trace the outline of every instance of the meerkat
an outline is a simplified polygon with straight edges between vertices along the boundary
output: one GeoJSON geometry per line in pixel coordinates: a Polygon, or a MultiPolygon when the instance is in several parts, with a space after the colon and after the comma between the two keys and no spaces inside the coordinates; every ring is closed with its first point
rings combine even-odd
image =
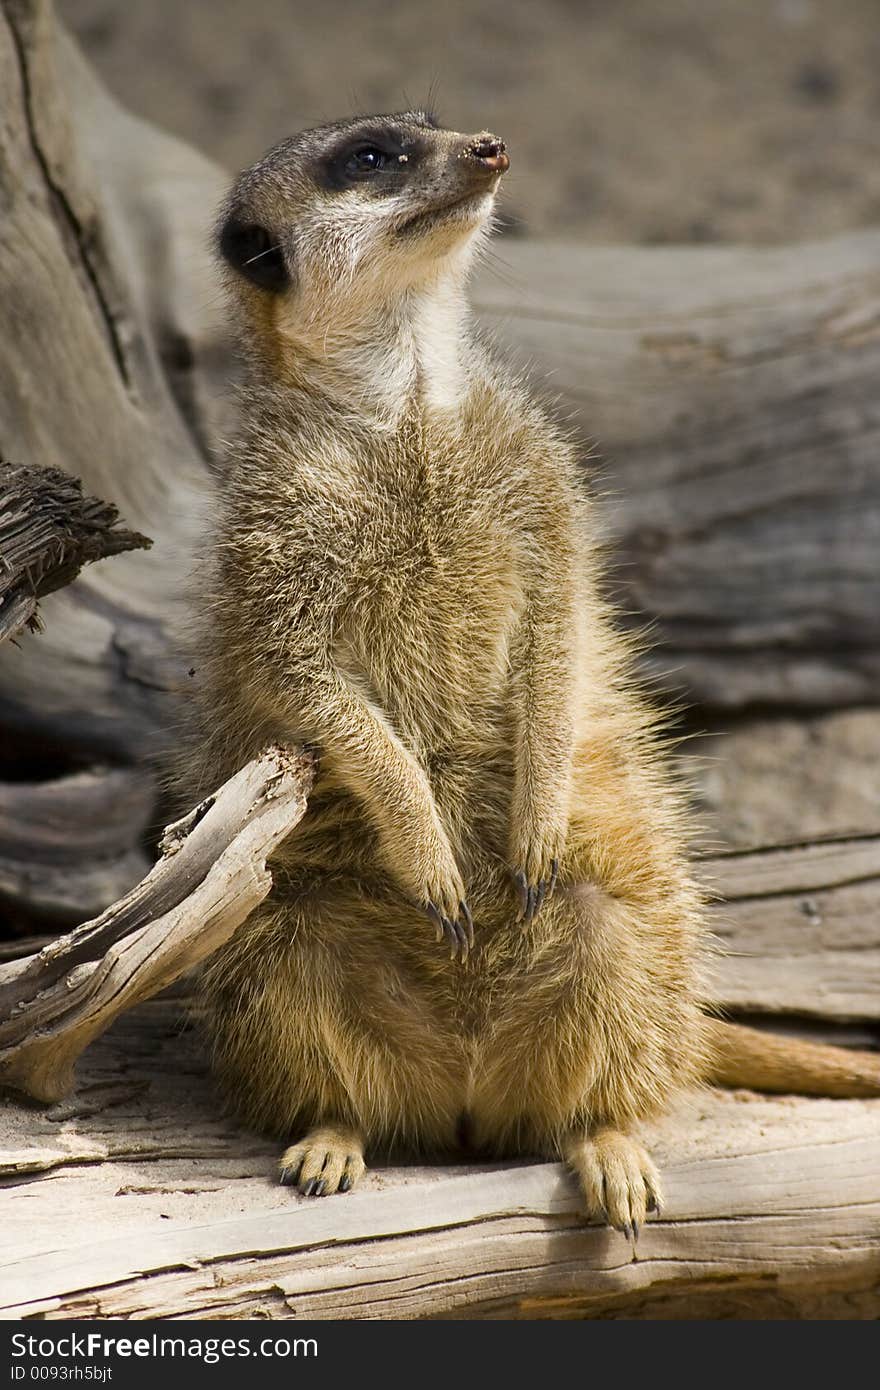
{"type": "Polygon", "coordinates": [[[880,1090],[879,1062],[773,1040],[711,1020],[703,1009],[704,904],[687,864],[688,817],[658,736],[658,715],[633,684],[631,652],[603,595],[593,510],[572,443],[507,366],[497,366],[470,324],[464,286],[485,239],[509,154],[494,134],[461,135],[414,111],[328,125],[284,141],[238,178],[219,219],[217,239],[247,371],[238,434],[230,444],[197,592],[198,687],[181,782],[190,798],[206,793],[271,741],[314,745],[320,769],[307,814],[276,854],[272,894],[206,966],[201,989],[216,1070],[245,1120],[286,1141],[280,1175],[307,1196],[351,1190],[364,1171],[364,1154],[402,1147],[426,1155],[459,1151],[560,1157],[579,1178],[588,1215],[630,1234],[661,1204],[660,1175],[631,1129],[689,1087],[708,1080],[867,1094],[880,1090]]]}

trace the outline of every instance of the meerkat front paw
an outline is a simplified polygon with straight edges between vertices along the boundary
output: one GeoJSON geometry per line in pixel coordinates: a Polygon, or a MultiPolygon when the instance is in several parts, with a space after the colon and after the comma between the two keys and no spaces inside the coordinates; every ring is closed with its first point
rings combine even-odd
{"type": "Polygon", "coordinates": [[[536,917],[544,902],[553,892],[557,883],[564,838],[562,831],[526,840],[518,837],[511,847],[510,858],[514,886],[518,899],[518,920],[525,925],[536,917]]]}
{"type": "Polygon", "coordinates": [[[591,1136],[571,1136],[563,1147],[563,1159],[578,1177],[585,1202],[587,1215],[592,1219],[605,1221],[628,1237],[638,1237],[640,1227],[649,1213],[661,1211],[662,1192],[658,1171],[643,1147],[634,1140],[614,1129],[601,1129],[591,1136]]]}
{"type": "Polygon", "coordinates": [[[329,1126],[311,1130],[302,1140],[286,1149],[280,1160],[280,1180],[282,1184],[294,1186],[305,1196],[321,1196],[352,1191],[365,1171],[362,1141],[355,1131],[341,1127],[329,1126]]]}
{"type": "Polygon", "coordinates": [[[414,892],[415,899],[433,924],[438,942],[447,941],[452,959],[466,960],[474,941],[474,925],[466,899],[464,885],[450,848],[438,846],[436,854],[430,858],[430,866],[426,865],[427,854],[420,860],[424,866],[420,882],[414,892]]]}
{"type": "Polygon", "coordinates": [[[437,941],[447,941],[452,959],[466,960],[474,941],[474,928],[471,913],[466,900],[466,892],[451,846],[439,822],[432,826],[404,820],[384,832],[382,844],[383,857],[387,866],[407,893],[434,925],[437,941]]]}

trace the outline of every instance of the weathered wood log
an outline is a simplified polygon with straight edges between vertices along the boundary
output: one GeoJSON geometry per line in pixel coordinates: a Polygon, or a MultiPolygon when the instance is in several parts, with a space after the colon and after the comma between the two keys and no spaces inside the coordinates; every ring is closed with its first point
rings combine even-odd
{"type": "Polygon", "coordinates": [[[698,865],[702,878],[722,900],[713,908],[712,925],[720,950],[710,987],[711,997],[735,1012],[775,1015],[794,1014],[810,1018],[880,1022],[880,836],[865,837],[732,854],[704,861],[698,865]]]}
{"type": "Polygon", "coordinates": [[[124,893],[148,872],[151,862],[143,845],[145,829],[152,820],[154,796],[151,782],[138,769],[103,766],[44,781],[0,782],[0,902],[4,905],[6,922],[12,924],[19,914],[24,925],[65,926],[95,915],[124,893]]]}
{"type": "Polygon", "coordinates": [[[483,320],[547,385],[572,423],[596,441],[608,498],[604,509],[619,593],[626,607],[654,619],[651,669],[699,705],[736,710],[756,705],[810,708],[876,702],[880,683],[880,455],[877,450],[880,404],[875,386],[880,366],[880,233],[873,230],[797,247],[758,249],[728,247],[620,249],[516,243],[502,246],[503,278],[482,277],[475,298],[483,320]]]}
{"type": "Polygon", "coordinates": [[[57,1100],[72,1087],[74,1063],[86,1046],[126,1009],[164,988],[223,944],[266,895],[272,883],[265,861],[302,816],[311,782],[312,761],[306,753],[275,748],[250,763],[207,800],[166,831],[160,859],[143,882],[101,916],[30,956],[0,965],[0,1081],[40,1100],[57,1100]]]}
{"type": "Polygon", "coordinates": [[[0,1317],[224,1317],[323,1318],[512,1317],[876,1317],[880,1292],[880,1193],[875,1172],[880,1133],[880,1102],[773,1100],[738,1093],[705,1095],[642,1133],[664,1170],[667,1197],[662,1219],[647,1222],[635,1250],[621,1235],[583,1223],[574,1184],[557,1164],[372,1168],[357,1193],[317,1203],[297,1196],[276,1182],[277,1144],[243,1133],[227,1120],[206,1079],[192,1032],[182,1032],[174,1005],[158,999],[124,1016],[83,1058],[76,1097],[39,1113],[13,1106],[0,1110],[0,1175],[4,1180],[4,1235],[0,1266],[0,1317]]]}
{"type": "Polygon", "coordinates": [[[876,707],[830,711],[809,716],[773,715],[728,722],[720,715],[706,729],[679,747],[679,760],[691,790],[702,831],[702,849],[749,849],[880,834],[880,789],[876,770],[880,764],[880,711],[876,707]]]}
{"type": "Polygon", "coordinates": [[[0,460],[0,642],[17,635],[25,626],[34,632],[42,626],[38,610],[39,599],[73,581],[85,564],[133,549],[147,549],[152,544],[147,537],[118,526],[119,514],[115,506],[84,494],[81,482],[58,469],[16,466],[0,460]]]}
{"type": "MultiPolygon", "coordinates": [[[[0,895],[7,923],[13,925],[19,912],[27,926],[37,918],[71,922],[101,910],[145,874],[150,863],[140,841],[152,814],[153,788],[148,775],[134,769],[95,768],[41,781],[31,758],[27,772],[32,781],[0,781],[0,895]]],[[[59,469],[16,466],[0,461],[0,643],[25,629],[40,630],[39,600],[73,581],[84,565],[152,544],[146,537],[120,526],[117,507],[83,493],[82,483],[59,469]]]]}
{"type": "Polygon", "coordinates": [[[168,721],[164,693],[175,684],[170,636],[180,602],[181,578],[194,553],[198,524],[193,500],[208,472],[195,407],[170,366],[200,334],[187,328],[195,306],[209,300],[207,253],[188,255],[200,242],[194,224],[201,215],[206,230],[223,179],[206,161],[129,116],[103,92],[56,21],[49,0],[2,0],[0,7],[0,87],[4,110],[0,171],[4,199],[3,236],[0,240],[0,291],[8,330],[0,340],[0,413],[3,453],[21,463],[52,462],[83,481],[86,491],[114,503],[134,529],[155,537],[155,550],[119,555],[110,566],[91,566],[76,583],[44,601],[45,651],[4,648],[0,660],[0,721],[4,728],[67,747],[81,761],[94,756],[141,760],[168,721]],[[192,177],[193,199],[206,195],[202,209],[183,192],[192,177]],[[152,322],[153,302],[163,304],[162,325],[152,322]],[[151,208],[147,231],[135,205],[151,208]],[[174,232],[166,225],[175,201],[174,232]]]}

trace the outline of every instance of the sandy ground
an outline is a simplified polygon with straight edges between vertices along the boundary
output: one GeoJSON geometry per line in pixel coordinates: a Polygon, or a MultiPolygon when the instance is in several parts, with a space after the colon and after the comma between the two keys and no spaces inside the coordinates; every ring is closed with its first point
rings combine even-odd
{"type": "Polygon", "coordinates": [[[489,126],[507,140],[514,160],[506,196],[512,229],[604,241],[647,242],[737,240],[768,242],[818,236],[880,220],[880,0],[494,0],[480,5],[459,0],[185,0],[56,0],[60,9],[115,92],[135,110],[188,138],[232,168],[248,163],[269,144],[295,129],[358,110],[394,109],[431,100],[446,123],[466,131],[489,126]]]}

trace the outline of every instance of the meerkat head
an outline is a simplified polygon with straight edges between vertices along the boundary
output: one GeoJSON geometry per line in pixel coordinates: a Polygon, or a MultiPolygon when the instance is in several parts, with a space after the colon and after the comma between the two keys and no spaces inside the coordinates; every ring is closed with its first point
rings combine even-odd
{"type": "Polygon", "coordinates": [[[367,321],[420,290],[463,278],[474,250],[488,228],[496,192],[509,161],[503,142],[487,132],[469,136],[440,128],[427,112],[412,111],[343,122],[304,132],[279,144],[238,178],[222,214],[217,237],[221,257],[232,272],[230,283],[253,328],[273,339],[341,338],[353,323],[367,321]]]}

